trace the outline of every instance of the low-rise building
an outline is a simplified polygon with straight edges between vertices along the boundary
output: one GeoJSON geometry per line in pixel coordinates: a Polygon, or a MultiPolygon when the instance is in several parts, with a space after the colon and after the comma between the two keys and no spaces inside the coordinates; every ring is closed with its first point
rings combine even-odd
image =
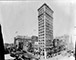
{"type": "Polygon", "coordinates": [[[35,52],[39,52],[39,49],[38,42],[35,42],[34,45],[34,50],[35,52]]]}
{"type": "Polygon", "coordinates": [[[38,37],[36,36],[32,36],[31,38],[33,43],[38,42],[38,37]]]}
{"type": "Polygon", "coordinates": [[[14,44],[18,47],[16,48],[20,47],[24,50],[27,50],[29,46],[29,43],[31,43],[33,47],[33,48],[37,48],[35,46],[37,45],[34,43],[38,42],[38,37],[36,36],[29,37],[27,36],[21,36],[19,35],[15,37],[14,40],[14,44]]]}
{"type": "Polygon", "coordinates": [[[29,46],[28,47],[29,43],[32,43],[31,37],[25,37],[25,40],[23,42],[23,50],[26,51],[27,50],[29,46]]]}
{"type": "Polygon", "coordinates": [[[64,45],[66,49],[67,47],[68,49],[68,46],[70,39],[69,35],[65,35],[57,37],[54,39],[59,39],[59,41],[58,45],[60,46],[64,45]]]}
{"type": "Polygon", "coordinates": [[[25,49],[25,48],[28,44],[28,42],[31,42],[31,37],[25,36],[21,36],[19,35],[15,37],[14,40],[14,44],[18,47],[23,48],[21,49],[25,49]]]}
{"type": "MultiPolygon", "coordinates": [[[[59,41],[55,41],[55,45],[58,45],[56,46],[60,48],[57,48],[61,50],[59,51],[63,51],[61,52],[62,54],[63,52],[64,51],[68,52],[66,51],[74,51],[73,44],[71,37],[72,36],[66,35],[62,35],[64,36],[57,37],[53,40],[57,40],[59,41]],[[58,42],[58,43],[57,44],[57,42],[58,42]]],[[[64,54],[65,54],[65,53],[64,52],[64,54]]]]}

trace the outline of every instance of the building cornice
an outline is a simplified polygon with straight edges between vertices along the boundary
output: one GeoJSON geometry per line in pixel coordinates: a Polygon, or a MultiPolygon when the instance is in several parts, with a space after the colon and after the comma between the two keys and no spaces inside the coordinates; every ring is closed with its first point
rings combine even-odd
{"type": "Polygon", "coordinates": [[[47,6],[52,12],[53,13],[55,12],[45,3],[37,10],[39,11],[43,6],[47,6]]]}

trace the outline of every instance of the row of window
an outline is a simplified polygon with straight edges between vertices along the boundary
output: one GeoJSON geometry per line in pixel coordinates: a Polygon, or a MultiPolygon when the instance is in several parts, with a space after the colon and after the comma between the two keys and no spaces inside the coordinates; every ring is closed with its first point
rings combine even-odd
{"type": "Polygon", "coordinates": [[[53,33],[53,30],[48,30],[47,28],[46,33],[51,34],[53,33]]]}
{"type": "MultiPolygon", "coordinates": [[[[53,19],[47,15],[42,15],[45,16],[46,16],[46,20],[49,22],[53,22],[53,19]]],[[[38,19],[39,23],[40,22],[44,21],[44,17],[40,16],[38,19]]]]}
{"type": "MultiPolygon", "coordinates": [[[[45,34],[47,36],[53,36],[53,32],[49,32],[45,34]]],[[[39,38],[41,36],[44,36],[44,33],[42,32],[40,32],[39,34],[39,38]]]]}
{"type": "Polygon", "coordinates": [[[46,40],[53,40],[53,37],[46,37],[46,40]]]}
{"type": "Polygon", "coordinates": [[[51,42],[51,39],[47,39],[46,42],[51,42]]]}
{"type": "Polygon", "coordinates": [[[40,24],[41,23],[37,24],[40,26],[44,26],[44,23],[40,24]]]}
{"type": "Polygon", "coordinates": [[[50,20],[54,19],[46,13],[45,14],[46,18],[48,18],[50,20]]]}
{"type": "Polygon", "coordinates": [[[46,33],[46,36],[50,37],[53,36],[53,33],[46,33]]]}
{"type": "Polygon", "coordinates": [[[46,30],[46,33],[49,34],[53,34],[53,31],[51,30],[46,30]]]}
{"type": "Polygon", "coordinates": [[[40,34],[39,36],[44,36],[44,34],[40,34]]]}
{"type": "MultiPolygon", "coordinates": [[[[42,33],[44,33],[44,28],[39,28],[39,34],[42,33]]],[[[51,30],[53,29],[46,29],[46,33],[50,33],[49,34],[54,32],[51,30]]]]}
{"type": "Polygon", "coordinates": [[[46,33],[49,34],[53,34],[53,31],[51,30],[46,30],[46,33]]]}
{"type": "Polygon", "coordinates": [[[44,31],[44,29],[39,29],[39,31],[44,31]]]}
{"type": "MultiPolygon", "coordinates": [[[[52,30],[54,28],[47,25],[46,26],[46,30],[52,30]]],[[[39,31],[44,30],[44,25],[42,25],[38,27],[39,29],[39,31]]]]}
{"type": "Polygon", "coordinates": [[[51,24],[47,22],[46,21],[46,26],[52,26],[52,24],[51,24]]]}
{"type": "Polygon", "coordinates": [[[50,46],[49,47],[54,45],[52,44],[48,44],[47,42],[46,46],[50,46]]]}
{"type": "MultiPolygon", "coordinates": [[[[52,34],[47,34],[46,32],[45,36],[46,34],[46,38],[50,37],[54,35],[52,34]],[[48,36],[49,37],[47,37],[47,36],[48,36]]],[[[39,34],[39,37],[43,37],[45,35],[43,34],[39,34]]]]}
{"type": "Polygon", "coordinates": [[[44,36],[39,36],[39,39],[44,39],[44,36]]]}
{"type": "Polygon", "coordinates": [[[40,40],[45,38],[43,37],[39,37],[40,40]]]}
{"type": "MultiPolygon", "coordinates": [[[[53,38],[53,36],[46,36],[46,40],[52,40],[53,38]]],[[[45,38],[43,37],[39,37],[39,40],[43,40],[45,38]]]]}
{"type": "Polygon", "coordinates": [[[38,10],[39,15],[43,13],[44,12],[44,8],[42,8],[44,7],[40,8],[39,12],[38,10]]]}
{"type": "Polygon", "coordinates": [[[46,25],[52,27],[54,26],[50,23],[48,22],[47,22],[46,21],[46,25]]]}
{"type": "Polygon", "coordinates": [[[44,30],[44,26],[42,26],[37,29],[39,30],[44,30]]]}
{"type": "Polygon", "coordinates": [[[42,42],[45,40],[43,39],[41,40],[40,38],[39,42],[43,41],[42,42]]]}
{"type": "Polygon", "coordinates": [[[44,46],[42,45],[39,47],[44,48],[44,46]]]}
{"type": "MultiPolygon", "coordinates": [[[[44,23],[44,18],[40,18],[39,16],[38,21],[39,19],[38,23],[41,24],[39,23],[43,24],[44,23]]],[[[52,19],[49,19],[48,16],[45,20],[46,20],[46,22],[53,24],[53,23],[52,19]]]]}
{"type": "Polygon", "coordinates": [[[38,21],[39,24],[44,24],[44,20],[40,20],[42,21],[38,21]]]}
{"type": "Polygon", "coordinates": [[[45,12],[51,16],[53,16],[52,12],[48,9],[47,8],[45,12]]]}
{"type": "Polygon", "coordinates": [[[37,13],[40,15],[44,14],[44,10],[42,13],[42,11],[37,13]]]}
{"type": "Polygon", "coordinates": [[[46,32],[50,32],[48,33],[53,32],[53,29],[46,27],[46,32]]]}
{"type": "Polygon", "coordinates": [[[48,25],[47,24],[45,28],[48,30],[52,30],[53,28],[53,26],[51,24],[50,26],[48,25]]]}
{"type": "Polygon", "coordinates": [[[46,40],[49,40],[53,38],[51,37],[53,36],[49,35],[47,37],[46,35],[46,40]]]}
{"type": "Polygon", "coordinates": [[[39,31],[39,34],[43,34],[45,32],[43,31],[39,31]]]}
{"type": "Polygon", "coordinates": [[[47,34],[46,32],[46,36],[50,36],[49,37],[53,36],[53,34],[47,34]]]}
{"type": "Polygon", "coordinates": [[[53,27],[46,26],[46,30],[48,31],[53,30],[53,27]]]}
{"type": "Polygon", "coordinates": [[[38,22],[40,22],[44,21],[44,18],[38,18],[38,22]]]}
{"type": "Polygon", "coordinates": [[[39,37],[44,37],[44,35],[42,35],[38,34],[39,37]]]}
{"type": "Polygon", "coordinates": [[[46,37],[46,40],[51,40],[53,38],[51,37],[46,37]]]}
{"type": "Polygon", "coordinates": [[[41,50],[44,51],[44,49],[41,50]]]}
{"type": "Polygon", "coordinates": [[[41,29],[44,28],[44,25],[40,26],[37,28],[41,29]]]}
{"type": "Polygon", "coordinates": [[[44,44],[44,42],[40,42],[39,44],[44,44]]]}
{"type": "Polygon", "coordinates": [[[39,36],[43,36],[45,34],[43,33],[39,33],[39,36]]]}
{"type": "Polygon", "coordinates": [[[43,38],[45,36],[41,36],[39,33],[38,37],[39,35],[39,38],[43,38]]]}
{"type": "Polygon", "coordinates": [[[38,16],[38,19],[39,21],[44,19],[44,14],[42,14],[38,16]]]}
{"type": "MultiPolygon", "coordinates": [[[[48,21],[46,18],[46,25],[51,27],[52,25],[53,27],[53,23],[48,21]]],[[[44,25],[44,21],[39,21],[38,25],[39,23],[39,26],[44,25]]]]}
{"type": "MultiPolygon", "coordinates": [[[[48,28],[47,30],[47,27],[45,32],[51,34],[49,33],[53,33],[53,30],[48,28]]],[[[44,28],[39,28],[39,34],[42,33],[44,33],[44,28]]]]}
{"type": "Polygon", "coordinates": [[[45,19],[47,23],[51,23],[49,24],[53,25],[53,21],[52,21],[47,18],[45,19]]]}
{"type": "Polygon", "coordinates": [[[43,14],[39,16],[38,15],[38,20],[39,22],[44,21],[46,19],[48,20],[46,21],[53,22],[53,18],[46,13],[44,14],[43,14]],[[45,19],[44,18],[45,15],[45,19]]]}
{"type": "Polygon", "coordinates": [[[40,15],[46,12],[48,14],[51,16],[53,16],[51,10],[50,10],[47,8],[44,12],[44,8],[42,8],[38,11],[38,15],[40,15]]]}
{"type": "Polygon", "coordinates": [[[51,21],[52,18],[53,20],[53,16],[52,16],[46,12],[45,11],[45,16],[48,16],[51,21]],[[50,18],[51,18],[51,19],[50,19],[50,18]]]}
{"type": "Polygon", "coordinates": [[[49,7],[45,6],[45,10],[49,10],[52,14],[53,12],[49,7]]]}
{"type": "MultiPolygon", "coordinates": [[[[46,29],[49,29],[47,30],[52,29],[53,29],[53,26],[51,25],[46,24],[46,29]]],[[[37,28],[41,29],[44,28],[44,24],[39,24],[39,27],[37,28]]]]}

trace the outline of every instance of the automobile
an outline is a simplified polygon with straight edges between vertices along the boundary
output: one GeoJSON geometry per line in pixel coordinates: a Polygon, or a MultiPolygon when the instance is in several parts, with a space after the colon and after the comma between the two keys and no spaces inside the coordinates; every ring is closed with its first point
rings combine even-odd
{"type": "Polygon", "coordinates": [[[35,58],[31,58],[31,60],[40,60],[36,58],[35,58]]]}

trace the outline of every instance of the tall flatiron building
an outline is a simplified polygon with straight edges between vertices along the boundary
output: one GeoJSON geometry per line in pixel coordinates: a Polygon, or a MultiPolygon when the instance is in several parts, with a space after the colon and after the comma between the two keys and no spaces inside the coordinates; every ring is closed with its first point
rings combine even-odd
{"type": "Polygon", "coordinates": [[[41,49],[41,55],[45,58],[47,58],[47,51],[48,53],[51,47],[52,47],[53,35],[53,11],[45,2],[38,10],[38,38],[39,46],[41,49]]]}

